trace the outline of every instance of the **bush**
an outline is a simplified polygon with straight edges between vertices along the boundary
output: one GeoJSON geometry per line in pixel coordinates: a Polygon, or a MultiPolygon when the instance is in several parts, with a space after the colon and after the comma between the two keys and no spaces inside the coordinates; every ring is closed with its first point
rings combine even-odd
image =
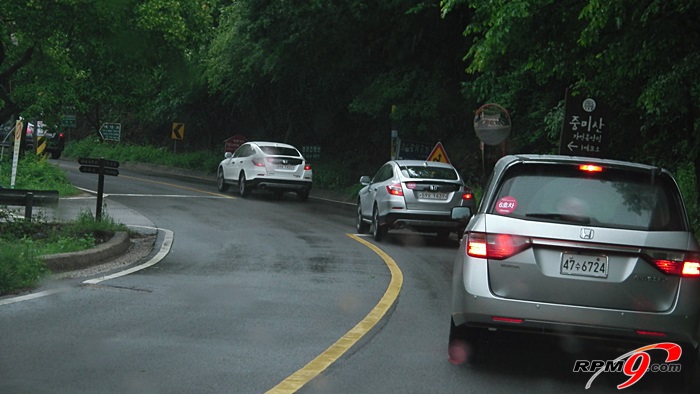
{"type": "MultiPolygon", "coordinates": [[[[66,174],[59,168],[53,165],[43,158],[32,154],[27,154],[18,161],[16,174],[15,189],[48,190],[57,190],[61,196],[69,196],[78,194],[79,190],[72,185],[67,179],[66,174]]],[[[10,187],[11,183],[12,165],[11,160],[4,160],[0,165],[0,183],[5,187],[10,187]]]]}

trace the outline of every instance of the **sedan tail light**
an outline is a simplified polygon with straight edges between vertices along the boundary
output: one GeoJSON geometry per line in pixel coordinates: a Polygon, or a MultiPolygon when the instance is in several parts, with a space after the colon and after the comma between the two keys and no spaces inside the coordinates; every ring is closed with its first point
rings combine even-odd
{"type": "Polygon", "coordinates": [[[252,161],[253,164],[258,167],[265,167],[265,165],[263,161],[259,159],[255,158],[253,158],[252,161]]]}
{"type": "Polygon", "coordinates": [[[492,234],[477,232],[470,232],[468,236],[467,247],[466,253],[470,256],[484,258],[501,260],[512,256],[530,247],[531,243],[529,238],[521,236],[506,234],[492,234]]]}
{"type": "Polygon", "coordinates": [[[306,171],[311,170],[311,165],[307,163],[307,164],[304,165],[304,170],[306,171]]]}
{"type": "Polygon", "coordinates": [[[391,195],[398,196],[402,196],[404,195],[403,190],[400,183],[394,183],[386,186],[387,192],[391,195]]]}
{"type": "Polygon", "coordinates": [[[462,193],[462,200],[468,201],[469,200],[473,200],[474,198],[474,197],[473,193],[469,190],[464,190],[462,193]]]}

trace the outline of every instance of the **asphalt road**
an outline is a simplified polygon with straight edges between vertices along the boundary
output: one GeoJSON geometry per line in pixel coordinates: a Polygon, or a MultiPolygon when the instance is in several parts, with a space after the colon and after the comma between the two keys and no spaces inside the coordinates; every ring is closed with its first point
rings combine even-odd
{"type": "MultiPolygon", "coordinates": [[[[124,267],[82,278],[53,279],[42,286],[43,295],[0,305],[0,393],[468,393],[510,393],[617,392],[615,385],[627,380],[621,373],[600,375],[588,391],[584,388],[591,374],[571,372],[576,359],[612,359],[622,354],[622,349],[593,347],[591,343],[511,336],[494,337],[478,365],[451,365],[446,356],[452,264],[459,247],[456,238],[441,243],[433,236],[403,232],[391,233],[381,244],[354,233],[354,212],[313,198],[304,204],[291,195],[277,201],[270,194],[256,193],[244,200],[235,193],[218,193],[213,182],[191,178],[156,176],[120,169],[121,175],[105,179],[106,210],[160,235],[152,252],[130,266],[143,268],[118,277],[124,267]]],[[[677,392],[673,377],[655,374],[626,392],[677,392]]],[[[74,184],[95,191],[97,175],[78,173],[76,163],[60,161],[74,184]]]]}

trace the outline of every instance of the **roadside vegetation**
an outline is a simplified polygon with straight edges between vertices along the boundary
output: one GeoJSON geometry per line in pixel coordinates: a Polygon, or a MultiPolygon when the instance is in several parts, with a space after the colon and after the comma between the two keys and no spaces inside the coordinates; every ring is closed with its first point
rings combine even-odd
{"type": "MultiPolygon", "coordinates": [[[[107,141],[103,141],[98,137],[88,137],[67,144],[63,154],[65,158],[77,159],[83,157],[104,158],[124,163],[128,162],[133,163],[152,164],[184,169],[199,171],[210,174],[215,174],[219,163],[224,158],[223,151],[203,150],[192,152],[173,152],[173,150],[153,145],[138,145],[126,143],[115,143],[107,141]]],[[[350,168],[344,163],[329,159],[311,162],[314,178],[314,188],[324,189],[337,191],[349,198],[355,195],[361,187],[359,183],[359,175],[355,175],[355,168],[350,168]]]]}
{"type": "MultiPolygon", "coordinates": [[[[8,207],[0,206],[0,295],[12,294],[35,287],[40,281],[51,273],[41,257],[45,255],[72,252],[89,249],[109,239],[117,231],[127,231],[126,226],[116,222],[105,213],[98,222],[90,211],[81,211],[75,219],[67,222],[57,222],[51,219],[42,208],[34,208],[34,216],[30,219],[24,219],[24,207],[8,207]]],[[[41,160],[34,155],[27,155],[18,162],[14,189],[47,190],[58,190],[61,197],[75,195],[80,192],[68,181],[62,170],[45,160],[41,160]]],[[[11,183],[11,172],[12,164],[10,160],[3,160],[0,167],[0,184],[9,189],[11,183]]]]}

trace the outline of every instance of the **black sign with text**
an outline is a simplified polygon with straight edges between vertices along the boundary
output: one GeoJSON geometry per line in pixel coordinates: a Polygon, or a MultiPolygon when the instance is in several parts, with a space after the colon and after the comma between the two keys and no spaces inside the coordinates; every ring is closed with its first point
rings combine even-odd
{"type": "Polygon", "coordinates": [[[604,157],[607,152],[607,141],[604,136],[608,126],[606,122],[608,118],[607,114],[601,103],[588,94],[579,92],[575,95],[567,88],[564,119],[560,139],[559,154],[592,157],[604,157]]]}

